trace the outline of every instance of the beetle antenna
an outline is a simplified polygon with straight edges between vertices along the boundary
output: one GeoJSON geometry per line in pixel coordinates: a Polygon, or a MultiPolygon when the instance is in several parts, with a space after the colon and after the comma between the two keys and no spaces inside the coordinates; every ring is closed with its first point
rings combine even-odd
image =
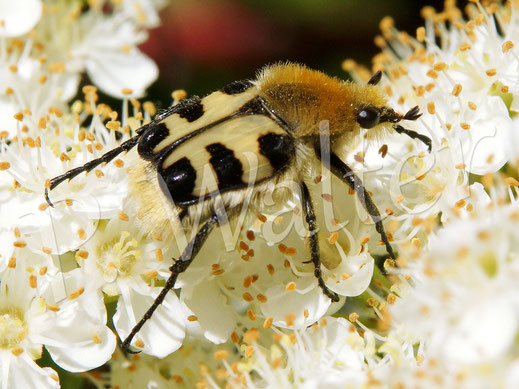
{"type": "Polygon", "coordinates": [[[382,77],[382,72],[379,70],[374,74],[368,82],[369,85],[377,85],[380,81],[382,77]]]}
{"type": "Polygon", "coordinates": [[[45,188],[45,192],[44,194],[46,202],[52,207],[54,206],[49,197],[49,192],[64,181],[69,180],[84,172],[88,173],[89,172],[98,166],[103,163],[107,163],[123,152],[128,151],[137,145],[145,131],[138,131],[137,135],[124,142],[118,147],[113,149],[101,156],[101,157],[88,162],[82,166],[72,169],[61,175],[49,180],[45,188]]]}

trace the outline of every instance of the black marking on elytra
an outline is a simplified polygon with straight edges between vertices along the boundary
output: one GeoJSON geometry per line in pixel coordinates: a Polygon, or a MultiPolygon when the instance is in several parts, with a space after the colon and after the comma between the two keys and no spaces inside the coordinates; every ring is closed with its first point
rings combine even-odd
{"type": "Polygon", "coordinates": [[[228,95],[233,95],[242,93],[254,85],[248,80],[238,80],[240,81],[235,81],[227,85],[221,89],[221,93],[222,92],[228,95]]]}
{"type": "Polygon", "coordinates": [[[275,170],[280,170],[288,165],[294,155],[295,148],[293,139],[288,135],[272,133],[269,133],[258,138],[259,148],[260,153],[266,157],[267,157],[270,163],[275,170]]]}
{"type": "Polygon", "coordinates": [[[141,157],[146,160],[153,160],[156,155],[154,152],[154,148],[163,140],[169,135],[169,129],[165,123],[161,122],[149,128],[143,135],[138,145],[137,149],[140,156],[141,157]]]}
{"type": "Polygon", "coordinates": [[[189,159],[185,157],[183,157],[165,169],[159,168],[158,170],[160,187],[167,197],[171,196],[172,199],[175,203],[180,204],[191,201],[196,198],[192,194],[195,187],[195,183],[197,174],[189,159]]]}
{"type": "Polygon", "coordinates": [[[204,107],[201,100],[197,95],[192,98],[188,99],[182,101],[174,107],[178,107],[177,108],[174,113],[177,113],[180,117],[185,119],[189,122],[192,122],[200,118],[204,113],[204,107]]]}
{"type": "Polygon", "coordinates": [[[259,96],[249,101],[241,107],[239,111],[241,114],[250,115],[257,115],[259,114],[268,115],[269,111],[265,105],[265,100],[259,96]]]}
{"type": "Polygon", "coordinates": [[[211,158],[209,160],[217,176],[219,189],[222,190],[243,186],[244,184],[242,180],[243,170],[242,163],[235,156],[233,151],[227,148],[222,143],[214,143],[205,147],[207,151],[211,154],[211,158]]]}

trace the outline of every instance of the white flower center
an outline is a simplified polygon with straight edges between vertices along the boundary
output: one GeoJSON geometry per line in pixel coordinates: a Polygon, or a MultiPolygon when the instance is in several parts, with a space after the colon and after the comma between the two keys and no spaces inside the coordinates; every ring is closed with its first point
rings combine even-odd
{"type": "Polygon", "coordinates": [[[18,345],[26,336],[28,332],[27,329],[27,324],[24,319],[22,311],[16,308],[9,308],[7,309],[0,309],[0,348],[5,349],[11,349],[18,345]]]}
{"type": "Polygon", "coordinates": [[[136,262],[141,258],[140,251],[136,249],[139,246],[137,240],[133,239],[129,239],[130,233],[126,231],[122,231],[119,237],[107,242],[106,242],[97,248],[97,266],[102,271],[107,282],[112,282],[118,277],[126,277],[132,275],[132,271],[136,262]]]}

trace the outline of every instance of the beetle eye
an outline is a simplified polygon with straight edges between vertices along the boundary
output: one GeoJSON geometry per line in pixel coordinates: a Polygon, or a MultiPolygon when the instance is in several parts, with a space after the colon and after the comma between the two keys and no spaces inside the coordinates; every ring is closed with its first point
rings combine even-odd
{"type": "Polygon", "coordinates": [[[357,117],[357,121],[360,126],[366,129],[369,129],[375,126],[379,123],[380,120],[379,111],[373,108],[365,108],[358,113],[357,117]]]}

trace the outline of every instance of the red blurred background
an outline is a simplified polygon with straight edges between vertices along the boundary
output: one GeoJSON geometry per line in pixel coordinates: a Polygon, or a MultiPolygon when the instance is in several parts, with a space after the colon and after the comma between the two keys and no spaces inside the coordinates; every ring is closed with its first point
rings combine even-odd
{"type": "Polygon", "coordinates": [[[397,28],[414,35],[416,28],[423,24],[419,10],[426,5],[431,5],[441,11],[444,1],[402,0],[272,0],[172,0],[161,13],[162,25],[151,31],[149,40],[142,46],[142,50],[152,57],[160,67],[160,79],[150,88],[148,97],[159,106],[166,106],[171,102],[170,94],[173,89],[186,89],[189,94],[204,95],[234,80],[254,77],[256,70],[269,63],[288,60],[301,62],[332,75],[348,78],[341,68],[342,59],[351,58],[369,66],[371,58],[377,51],[372,39],[379,33],[378,22],[388,14],[395,19],[397,28]]]}

